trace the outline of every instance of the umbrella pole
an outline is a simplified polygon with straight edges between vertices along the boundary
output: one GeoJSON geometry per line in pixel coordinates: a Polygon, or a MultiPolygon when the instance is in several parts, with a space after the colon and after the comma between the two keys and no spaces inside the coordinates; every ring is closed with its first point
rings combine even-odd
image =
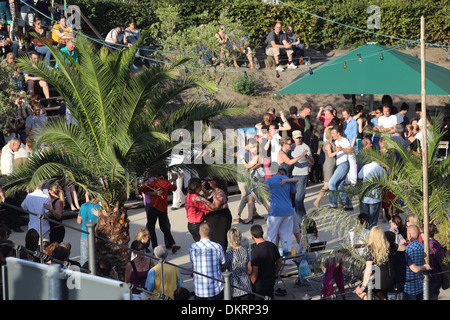
{"type": "MultiPolygon", "coordinates": [[[[428,204],[429,206],[428,193],[428,158],[427,135],[427,127],[428,125],[426,113],[426,87],[425,64],[425,19],[422,15],[421,20],[421,34],[420,38],[421,48],[421,96],[422,118],[422,124],[424,128],[422,135],[422,156],[423,178],[423,209],[424,241],[425,263],[429,264],[430,261],[429,256],[429,211],[428,204]]],[[[424,275],[424,300],[429,300],[429,276],[426,272],[424,275]]]]}

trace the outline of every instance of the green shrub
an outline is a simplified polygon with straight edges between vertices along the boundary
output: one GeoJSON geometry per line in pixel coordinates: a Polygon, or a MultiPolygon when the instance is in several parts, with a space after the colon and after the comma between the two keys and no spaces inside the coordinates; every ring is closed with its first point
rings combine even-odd
{"type": "MultiPolygon", "coordinates": [[[[222,12],[226,9],[233,20],[240,20],[248,33],[250,45],[253,49],[263,48],[265,38],[277,22],[282,22],[284,27],[289,24],[293,26],[295,34],[301,38],[307,49],[319,45],[325,48],[336,48],[347,49],[372,41],[385,45],[400,44],[399,40],[379,36],[342,26],[310,15],[304,12],[312,13],[327,19],[357,28],[403,39],[418,40],[420,33],[420,16],[424,16],[426,20],[426,41],[430,43],[446,44],[450,43],[450,25],[448,0],[333,0],[284,0],[285,4],[271,5],[258,0],[147,0],[122,2],[122,0],[99,1],[87,0],[74,0],[70,3],[78,5],[83,13],[95,27],[103,37],[120,21],[126,23],[132,17],[136,19],[139,28],[143,31],[160,22],[156,17],[156,10],[178,5],[181,19],[174,31],[182,34],[186,30],[210,23],[221,23],[219,20],[222,12]],[[381,10],[381,29],[369,30],[367,26],[367,20],[372,14],[366,12],[369,5],[377,5],[381,10]]],[[[82,27],[84,33],[97,37],[83,22],[82,27]]],[[[161,37],[167,36],[160,33],[161,37]]]]}
{"type": "Polygon", "coordinates": [[[257,80],[251,78],[244,75],[237,77],[237,79],[232,83],[233,89],[234,91],[241,94],[249,96],[253,96],[257,95],[259,91],[258,84],[257,80]]]}

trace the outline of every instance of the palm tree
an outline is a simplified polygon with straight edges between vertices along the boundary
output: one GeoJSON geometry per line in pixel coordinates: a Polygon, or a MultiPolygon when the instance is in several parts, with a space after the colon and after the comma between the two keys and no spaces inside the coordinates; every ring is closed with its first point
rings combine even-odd
{"type": "MultiPolygon", "coordinates": [[[[359,161],[368,163],[374,160],[387,170],[387,175],[374,176],[368,181],[358,182],[357,186],[347,187],[346,191],[350,194],[357,195],[360,200],[374,190],[379,189],[393,193],[401,201],[392,203],[397,208],[407,213],[414,213],[423,219],[423,190],[422,159],[392,138],[384,137],[387,152],[375,149],[361,150],[357,156],[359,161]]],[[[436,160],[439,142],[443,136],[443,132],[440,126],[443,117],[437,116],[431,118],[428,130],[428,164],[429,186],[429,220],[437,225],[439,233],[436,237],[444,247],[449,247],[450,174],[450,158],[440,161],[436,160]]],[[[335,249],[326,251],[315,259],[313,266],[316,270],[324,266],[331,259],[342,261],[348,266],[352,266],[358,275],[365,267],[365,257],[361,256],[350,244],[348,231],[358,230],[360,238],[364,239],[364,234],[355,215],[348,215],[344,210],[327,208],[321,208],[309,211],[303,221],[314,220],[320,229],[329,231],[339,240],[339,246],[335,249]]],[[[304,235],[307,226],[302,225],[302,234],[304,235]]]]}
{"type": "MultiPolygon", "coordinates": [[[[387,152],[376,150],[363,150],[358,156],[360,160],[368,162],[375,161],[385,168],[388,173],[386,177],[379,176],[363,183],[360,189],[360,198],[374,189],[379,189],[390,192],[396,196],[399,201],[392,204],[399,209],[416,214],[423,220],[424,216],[423,207],[423,182],[422,159],[414,154],[411,150],[399,144],[393,138],[385,137],[387,152]]],[[[428,193],[429,203],[428,207],[429,221],[434,223],[438,226],[440,233],[439,238],[444,246],[448,246],[450,237],[449,236],[450,184],[450,157],[442,161],[437,161],[438,146],[444,133],[440,125],[442,121],[442,115],[431,117],[427,136],[428,158],[428,193]]]]}
{"type": "MultiPolygon", "coordinates": [[[[20,59],[19,66],[37,76],[41,77],[57,90],[75,120],[74,124],[67,123],[65,119],[55,119],[45,127],[37,138],[36,146],[47,146],[31,156],[27,165],[20,167],[9,176],[4,186],[7,192],[32,189],[41,181],[58,182],[62,184],[73,183],[102,204],[97,225],[97,236],[128,247],[129,229],[125,204],[132,180],[146,172],[153,174],[166,166],[166,161],[174,145],[169,134],[176,128],[189,128],[197,121],[205,122],[218,115],[237,114],[242,108],[230,103],[219,103],[211,104],[195,101],[188,101],[179,105],[174,98],[190,89],[203,88],[214,91],[215,87],[192,75],[177,76],[176,67],[185,61],[180,61],[170,66],[150,68],[134,75],[131,70],[137,48],[117,50],[111,55],[104,47],[98,52],[93,43],[79,36],[76,45],[80,62],[76,62],[67,55],[48,45],[58,64],[58,69],[50,69],[41,61],[34,63],[27,56],[20,59]],[[177,109],[169,114],[168,107],[174,105],[177,109]]],[[[128,250],[103,241],[97,241],[97,254],[108,256],[117,267],[119,275],[123,275],[123,271],[128,258],[128,250]]],[[[220,165],[217,172],[231,176],[232,166],[220,165]]],[[[199,166],[203,170],[214,171],[214,167],[199,166]]]]}

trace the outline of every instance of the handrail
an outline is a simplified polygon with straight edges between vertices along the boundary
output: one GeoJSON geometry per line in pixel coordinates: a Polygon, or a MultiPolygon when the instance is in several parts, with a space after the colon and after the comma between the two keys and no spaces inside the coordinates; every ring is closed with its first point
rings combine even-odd
{"type": "MultiPolygon", "coordinates": [[[[125,246],[114,242],[94,234],[95,238],[113,245],[120,247],[136,254],[140,254],[152,259],[152,260],[156,260],[162,263],[162,265],[167,264],[176,267],[181,270],[188,271],[221,283],[226,283],[224,280],[218,279],[189,269],[172,263],[165,260],[162,261],[154,256],[142,252],[125,246]]],[[[79,232],[84,233],[90,235],[90,233],[86,231],[74,227],[57,220],[55,220],[44,215],[34,213],[26,210],[22,208],[3,202],[0,206],[4,205],[20,212],[33,215],[39,218],[40,220],[45,219],[49,221],[54,222],[79,232]]],[[[261,295],[230,284],[230,288],[235,288],[243,291],[265,300],[269,300],[271,297],[261,295]]],[[[42,230],[40,227],[40,238],[42,242],[42,230]]],[[[45,258],[42,254],[37,256],[42,259],[45,258]]],[[[47,257],[52,258],[43,253],[47,257]]],[[[144,292],[148,290],[143,289],[144,292]]],[[[41,248],[43,247],[41,242],[41,248]]],[[[88,271],[91,273],[91,270],[88,271]]],[[[29,249],[23,248],[27,250],[29,249]]],[[[164,293],[161,294],[164,295],[164,293]]]]}

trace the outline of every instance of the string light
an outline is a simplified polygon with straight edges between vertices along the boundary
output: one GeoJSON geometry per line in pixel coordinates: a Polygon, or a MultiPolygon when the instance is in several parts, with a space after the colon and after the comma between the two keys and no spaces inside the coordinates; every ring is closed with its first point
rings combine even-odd
{"type": "Polygon", "coordinates": [[[380,52],[380,60],[384,60],[384,57],[382,52],[380,52]]]}
{"type": "Polygon", "coordinates": [[[362,59],[361,54],[357,54],[358,58],[358,62],[361,63],[362,61],[362,59]]]}
{"type": "Polygon", "coordinates": [[[185,73],[187,74],[189,71],[187,67],[185,67],[185,73]]]}
{"type": "Polygon", "coordinates": [[[244,76],[247,80],[248,76],[247,73],[248,72],[244,71],[244,76]]]}
{"type": "Polygon", "coordinates": [[[276,71],[276,77],[279,78],[280,78],[280,75],[278,71],[276,71]]]}
{"type": "Polygon", "coordinates": [[[313,71],[311,67],[310,66],[309,71],[310,75],[313,75],[313,71]]]}
{"type": "Polygon", "coordinates": [[[346,61],[344,61],[344,69],[347,69],[346,61]]]}

